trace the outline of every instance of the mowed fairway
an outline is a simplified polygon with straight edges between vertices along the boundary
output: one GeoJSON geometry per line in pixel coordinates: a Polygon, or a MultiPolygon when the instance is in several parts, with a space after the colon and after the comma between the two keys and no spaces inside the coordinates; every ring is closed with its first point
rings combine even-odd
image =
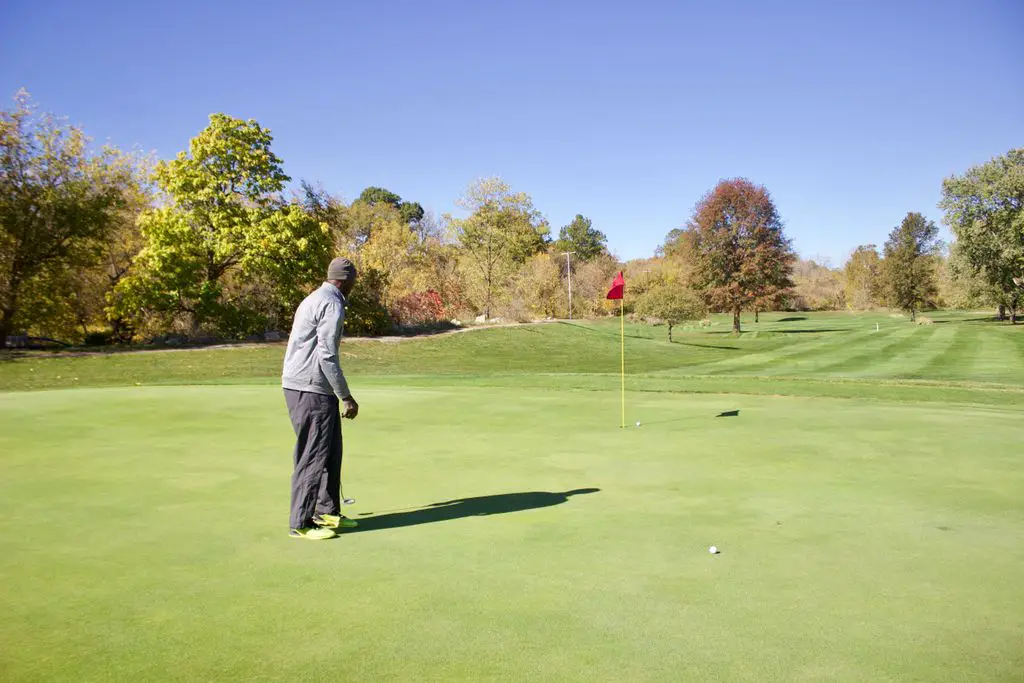
{"type": "Polygon", "coordinates": [[[845,681],[926,680],[1019,681],[1024,670],[1024,331],[958,317],[923,328],[885,317],[818,316],[787,322],[776,313],[759,333],[736,338],[712,330],[684,332],[676,345],[661,341],[664,329],[631,328],[628,418],[643,425],[619,430],[615,331],[604,324],[495,330],[392,344],[357,342],[343,346],[363,412],[346,430],[345,492],[359,501],[347,511],[363,525],[333,542],[313,543],[286,538],[291,436],[280,390],[273,385],[282,347],[58,359],[31,357],[0,363],[0,486],[0,680],[290,680],[845,681]],[[69,380],[102,388],[55,389],[69,380]]]}

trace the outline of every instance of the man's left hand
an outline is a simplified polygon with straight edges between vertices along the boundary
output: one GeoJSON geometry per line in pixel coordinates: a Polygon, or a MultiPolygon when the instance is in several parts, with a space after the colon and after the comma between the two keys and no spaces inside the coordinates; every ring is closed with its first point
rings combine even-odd
{"type": "Polygon", "coordinates": [[[343,406],[342,417],[346,419],[354,419],[357,417],[359,409],[359,405],[351,395],[349,397],[342,399],[343,406]]]}

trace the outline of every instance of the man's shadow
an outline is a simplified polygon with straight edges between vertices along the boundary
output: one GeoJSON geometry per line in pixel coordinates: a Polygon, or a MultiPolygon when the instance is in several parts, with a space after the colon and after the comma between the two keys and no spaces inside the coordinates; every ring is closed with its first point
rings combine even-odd
{"type": "Polygon", "coordinates": [[[349,533],[390,529],[453,520],[467,517],[496,515],[554,506],[567,502],[571,496],[599,492],[599,488],[584,488],[563,492],[546,492],[542,491],[511,493],[458,499],[435,503],[422,508],[404,511],[399,511],[358,518],[358,527],[344,532],[349,533]]]}

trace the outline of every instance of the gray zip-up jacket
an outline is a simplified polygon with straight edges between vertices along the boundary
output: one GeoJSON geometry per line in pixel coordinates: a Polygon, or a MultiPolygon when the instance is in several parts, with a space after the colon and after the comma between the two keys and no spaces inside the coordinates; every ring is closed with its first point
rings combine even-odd
{"type": "Polygon", "coordinates": [[[306,297],[296,310],[285,356],[282,377],[282,388],[336,396],[342,399],[349,397],[350,392],[340,365],[338,346],[341,340],[345,313],[346,299],[337,288],[325,282],[321,287],[306,297]]]}

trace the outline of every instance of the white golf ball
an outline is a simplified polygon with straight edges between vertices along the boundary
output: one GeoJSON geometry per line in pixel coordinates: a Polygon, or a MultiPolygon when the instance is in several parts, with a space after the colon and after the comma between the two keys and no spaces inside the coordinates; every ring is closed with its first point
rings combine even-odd
{"type": "Polygon", "coordinates": [[[718,554],[719,550],[716,546],[711,546],[708,551],[712,554],[718,554]]]}
{"type": "Polygon", "coordinates": [[[641,422],[639,421],[636,422],[636,427],[640,427],[641,426],[641,422]]]}

